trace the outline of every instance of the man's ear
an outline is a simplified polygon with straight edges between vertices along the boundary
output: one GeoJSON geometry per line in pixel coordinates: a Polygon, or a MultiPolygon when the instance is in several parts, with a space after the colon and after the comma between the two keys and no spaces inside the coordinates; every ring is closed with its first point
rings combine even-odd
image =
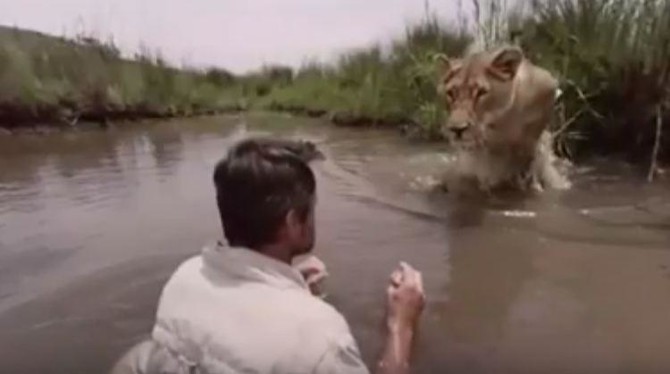
{"type": "Polygon", "coordinates": [[[300,228],[302,224],[301,220],[300,220],[296,210],[292,209],[287,212],[287,213],[285,217],[285,229],[288,231],[286,232],[291,234],[298,231],[300,228]]]}
{"type": "Polygon", "coordinates": [[[510,81],[514,79],[524,58],[523,52],[519,47],[513,46],[508,46],[500,49],[494,53],[489,69],[489,72],[495,77],[504,81],[510,81]]]}
{"type": "Polygon", "coordinates": [[[293,237],[299,228],[297,217],[294,210],[289,210],[284,217],[283,223],[277,231],[276,234],[276,240],[282,241],[293,237]]]}
{"type": "Polygon", "coordinates": [[[285,217],[285,223],[284,227],[285,229],[285,233],[293,237],[295,235],[303,235],[308,224],[308,216],[306,216],[299,210],[292,209],[288,211],[285,217]]]}

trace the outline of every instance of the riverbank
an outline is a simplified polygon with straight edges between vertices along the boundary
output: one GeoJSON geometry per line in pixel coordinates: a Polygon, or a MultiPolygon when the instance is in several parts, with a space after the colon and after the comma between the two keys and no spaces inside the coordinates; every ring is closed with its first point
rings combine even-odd
{"type": "Polygon", "coordinates": [[[319,119],[330,123],[335,126],[357,128],[373,128],[377,127],[392,129],[409,138],[424,141],[434,141],[442,139],[427,137],[410,118],[393,120],[354,115],[353,113],[311,109],[298,107],[292,108],[279,107],[267,109],[248,109],[240,107],[230,107],[230,108],[187,113],[179,112],[123,111],[114,112],[114,111],[91,113],[86,114],[70,119],[46,116],[42,117],[34,116],[15,125],[9,126],[3,125],[4,121],[0,121],[0,135],[37,134],[47,134],[64,131],[73,131],[89,129],[103,129],[115,126],[138,124],[145,121],[168,120],[177,120],[189,118],[228,115],[252,115],[256,113],[283,114],[310,119],[319,119]]]}
{"type": "Polygon", "coordinates": [[[82,35],[68,39],[25,30],[0,26],[0,127],[10,130],[40,126],[70,127],[81,122],[105,123],[143,119],[159,119],[219,113],[237,109],[236,95],[232,87],[232,74],[220,69],[199,70],[187,68],[178,68],[167,64],[157,52],[146,49],[134,56],[123,56],[113,41],[105,41],[82,35]]]}
{"type": "Polygon", "coordinates": [[[649,163],[651,158],[670,160],[670,132],[665,125],[670,121],[670,27],[670,3],[607,0],[570,0],[525,2],[514,6],[503,0],[463,0],[475,12],[456,16],[457,21],[446,22],[428,11],[425,20],[408,27],[405,35],[388,44],[381,44],[344,53],[332,64],[308,63],[296,72],[290,83],[273,84],[260,73],[246,91],[253,106],[264,109],[288,108],[295,113],[338,113],[338,117],[350,123],[401,123],[426,138],[440,139],[439,127],[448,114],[436,89],[441,73],[435,57],[441,54],[457,58],[472,44],[487,49],[507,42],[520,45],[530,60],[549,71],[558,78],[563,95],[556,109],[556,119],[551,128],[557,135],[556,148],[560,154],[572,158],[596,154],[621,156],[633,161],[649,163]]]}
{"type": "Polygon", "coordinates": [[[332,63],[311,62],[298,69],[273,65],[244,75],[234,75],[221,69],[193,70],[169,67],[156,52],[146,51],[130,59],[123,59],[113,43],[83,37],[67,40],[19,30],[0,28],[0,60],[7,65],[6,74],[0,76],[0,127],[7,129],[52,123],[64,127],[80,121],[107,123],[111,121],[181,117],[211,113],[253,111],[272,111],[327,119],[339,126],[381,126],[398,127],[408,136],[442,141],[439,127],[448,115],[436,88],[441,72],[436,61],[437,55],[460,56],[473,43],[485,48],[507,43],[519,44],[532,62],[549,70],[558,78],[563,92],[551,129],[556,135],[556,149],[559,154],[574,159],[594,155],[618,156],[647,166],[655,160],[670,161],[670,71],[670,3],[609,0],[542,0],[516,7],[503,0],[461,0],[476,10],[473,14],[460,14],[449,23],[428,11],[424,20],[408,27],[405,35],[391,42],[348,51],[332,63]]]}
{"type": "Polygon", "coordinates": [[[6,111],[0,106],[0,134],[49,133],[53,132],[75,130],[87,128],[105,128],[121,123],[134,123],[151,120],[167,120],[244,113],[243,109],[239,107],[212,109],[206,109],[194,111],[176,110],[154,110],[146,108],[135,108],[113,109],[78,112],[65,112],[60,108],[56,107],[35,111],[26,111],[21,108],[12,108],[6,111]]]}

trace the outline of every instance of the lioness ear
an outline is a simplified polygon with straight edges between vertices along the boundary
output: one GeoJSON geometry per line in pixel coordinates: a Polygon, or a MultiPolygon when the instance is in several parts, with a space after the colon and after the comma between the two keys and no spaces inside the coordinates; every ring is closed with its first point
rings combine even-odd
{"type": "Polygon", "coordinates": [[[443,81],[449,80],[453,75],[457,73],[461,66],[460,60],[451,59],[447,56],[443,54],[439,54],[435,56],[438,64],[438,71],[439,71],[443,81]]]}
{"type": "Polygon", "coordinates": [[[441,53],[434,55],[434,59],[440,69],[440,70],[445,71],[449,69],[451,64],[451,59],[446,55],[442,53],[441,53]]]}
{"type": "Polygon", "coordinates": [[[490,71],[495,76],[503,80],[511,80],[515,77],[519,67],[523,61],[524,55],[521,49],[517,47],[509,46],[511,47],[505,47],[496,52],[495,53],[491,63],[491,67],[490,71]]]}

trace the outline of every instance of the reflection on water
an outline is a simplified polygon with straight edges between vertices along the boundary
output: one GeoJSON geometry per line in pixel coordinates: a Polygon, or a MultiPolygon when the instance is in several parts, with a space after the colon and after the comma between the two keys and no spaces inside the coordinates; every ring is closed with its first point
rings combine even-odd
{"type": "Polygon", "coordinates": [[[647,186],[626,167],[594,164],[576,171],[574,190],[531,197],[505,196],[485,201],[476,198],[456,200],[428,188],[441,173],[448,159],[441,145],[410,144],[388,131],[339,129],[312,121],[282,116],[255,115],[248,118],[214,118],[120,127],[108,131],[75,132],[42,136],[0,137],[0,332],[0,371],[11,373],[104,372],[122,352],[149,331],[160,287],[175,265],[220,234],[211,181],[211,170],[230,144],[248,134],[272,134],[309,139],[320,145],[328,159],[314,164],[318,179],[317,250],[333,274],[327,284],[330,300],[347,316],[367,362],[373,362],[381,344],[380,322],[383,315],[383,289],[389,273],[401,259],[422,269],[429,300],[418,342],[416,366],[419,373],[454,372],[566,373],[597,372],[667,372],[670,368],[670,323],[670,202],[667,181],[647,186]]]}

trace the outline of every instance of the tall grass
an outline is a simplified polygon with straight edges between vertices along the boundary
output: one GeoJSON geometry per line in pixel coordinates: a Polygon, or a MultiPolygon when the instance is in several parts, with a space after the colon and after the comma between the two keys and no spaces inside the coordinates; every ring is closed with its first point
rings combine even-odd
{"type": "Polygon", "coordinates": [[[0,120],[3,126],[12,126],[39,121],[57,121],[72,122],[81,117],[110,117],[128,115],[142,116],[187,114],[207,110],[218,110],[235,104],[225,90],[231,85],[232,75],[222,70],[198,71],[189,71],[168,66],[159,55],[144,51],[131,60],[124,59],[113,43],[82,36],[71,41],[22,30],[0,28],[0,120]]]}
{"type": "MultiPolygon", "coordinates": [[[[632,155],[646,157],[654,141],[657,108],[663,117],[668,118],[670,91],[670,2],[661,0],[533,0],[526,16],[519,26],[521,43],[531,58],[539,64],[548,68],[560,77],[565,93],[562,111],[562,135],[578,136],[586,147],[581,148],[609,151],[626,151],[632,155]]],[[[666,155],[670,147],[670,137],[665,136],[663,142],[666,155]]]]}
{"type": "Polygon", "coordinates": [[[489,48],[504,43],[520,44],[531,61],[549,70],[558,77],[564,94],[557,108],[557,121],[552,125],[561,151],[576,156],[583,152],[626,153],[644,161],[650,157],[650,149],[658,147],[660,156],[670,157],[670,131],[662,128],[670,119],[670,0],[459,0],[460,12],[456,22],[449,22],[434,15],[428,8],[424,19],[407,27],[404,35],[388,45],[375,45],[347,52],[331,63],[310,62],[295,71],[283,66],[268,66],[257,72],[237,77],[223,70],[195,71],[178,70],[166,65],[160,56],[146,52],[132,61],[121,59],[113,43],[84,38],[74,41],[43,39],[29,33],[0,29],[0,121],[18,107],[28,112],[72,118],[76,113],[119,110],[178,113],[233,106],[302,112],[317,115],[329,113],[336,122],[363,123],[410,124],[413,131],[429,138],[439,138],[438,128],[447,115],[436,86],[440,73],[436,55],[460,56],[468,47],[489,48]]]}
{"type": "MultiPolygon", "coordinates": [[[[389,47],[373,46],[344,54],[336,63],[329,65],[309,64],[297,73],[292,84],[271,88],[257,104],[262,107],[335,112],[355,123],[357,119],[368,122],[411,123],[423,134],[429,137],[439,137],[437,129],[444,120],[446,114],[435,87],[439,73],[434,57],[440,53],[458,57],[468,46],[484,49],[507,43],[519,43],[533,62],[549,70],[558,77],[564,94],[557,108],[557,121],[552,125],[561,151],[576,156],[582,151],[623,152],[640,157],[649,157],[649,150],[656,141],[656,124],[669,121],[670,57],[670,0],[530,0],[525,2],[502,0],[466,0],[470,3],[460,2],[461,10],[468,6],[472,13],[461,13],[457,24],[447,24],[429,12],[422,21],[407,28],[406,33],[389,47]],[[660,112],[663,122],[654,117],[660,112]]],[[[661,135],[661,155],[670,156],[670,136],[661,135]]]]}
{"type": "Polygon", "coordinates": [[[293,84],[272,89],[264,99],[257,102],[259,107],[274,109],[302,109],[313,113],[332,112],[336,121],[396,124],[410,122],[421,124],[426,134],[433,136],[444,114],[443,109],[439,104],[435,84],[439,74],[435,60],[437,54],[460,54],[469,43],[471,38],[464,30],[446,25],[436,17],[428,15],[423,21],[407,28],[404,37],[386,46],[377,45],[345,53],[333,64],[310,63],[298,70],[293,84]]]}

